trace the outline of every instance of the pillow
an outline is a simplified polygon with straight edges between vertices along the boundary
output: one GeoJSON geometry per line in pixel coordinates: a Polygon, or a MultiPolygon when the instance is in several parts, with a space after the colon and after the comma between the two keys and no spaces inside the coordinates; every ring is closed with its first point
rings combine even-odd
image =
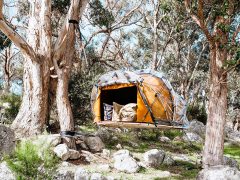
{"type": "Polygon", "coordinates": [[[122,107],[119,113],[120,121],[127,122],[132,122],[136,121],[137,115],[137,104],[133,103],[130,103],[122,107]]]}
{"type": "Polygon", "coordinates": [[[121,105],[115,102],[113,102],[113,108],[112,121],[120,121],[119,113],[120,109],[125,105],[121,105]]]}
{"type": "Polygon", "coordinates": [[[103,102],[104,110],[104,121],[108,121],[112,119],[113,107],[114,106],[104,103],[103,102]]]}

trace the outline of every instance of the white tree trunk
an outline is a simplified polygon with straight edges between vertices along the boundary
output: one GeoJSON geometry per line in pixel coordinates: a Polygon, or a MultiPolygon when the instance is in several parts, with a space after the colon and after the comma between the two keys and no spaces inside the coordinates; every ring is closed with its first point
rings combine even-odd
{"type": "Polygon", "coordinates": [[[40,134],[43,130],[44,125],[46,121],[48,106],[48,95],[50,75],[49,65],[51,56],[51,21],[49,17],[51,17],[51,0],[39,0],[35,1],[31,1],[31,7],[29,23],[27,38],[28,44],[31,46],[32,50],[35,54],[35,56],[25,56],[24,65],[24,75],[23,82],[24,80],[23,98],[21,106],[18,114],[15,120],[12,125],[12,127],[15,131],[17,136],[28,136],[36,134],[40,134]]]}
{"type": "MultiPolygon", "coordinates": [[[[71,72],[72,60],[74,54],[75,32],[76,25],[69,23],[69,20],[74,20],[79,21],[89,0],[71,0],[71,4],[66,19],[54,48],[52,48],[51,11],[51,0],[41,0],[29,1],[31,5],[29,16],[30,14],[29,25],[27,35],[27,42],[7,24],[2,13],[3,1],[1,0],[0,3],[0,28],[14,43],[21,51],[25,55],[24,68],[24,75],[23,82],[24,80],[23,101],[19,113],[12,125],[16,132],[17,136],[28,136],[41,133],[45,124],[49,109],[48,105],[50,86],[50,65],[52,60],[58,76],[56,95],[56,99],[59,118],[61,129],[63,131],[74,131],[74,125],[71,108],[68,97],[68,85],[70,73],[71,72]]],[[[71,147],[75,145],[72,139],[68,141],[71,147]]]]}
{"type": "MultiPolygon", "coordinates": [[[[66,19],[58,40],[55,46],[55,53],[53,58],[54,66],[56,70],[58,78],[57,85],[56,96],[56,100],[57,108],[61,131],[74,131],[74,124],[73,117],[68,95],[68,86],[72,65],[72,60],[74,57],[74,48],[76,36],[75,31],[78,25],[79,24],[75,24],[69,23],[69,20],[76,20],[78,23],[89,0],[73,0],[69,9],[68,15],[66,19]]],[[[62,138],[67,143],[69,147],[75,149],[76,147],[74,138],[62,138]]]]}
{"type": "Polygon", "coordinates": [[[44,84],[45,80],[43,76],[43,67],[37,63],[35,62],[31,62],[27,60],[25,60],[24,67],[24,75],[23,80],[24,84],[23,95],[22,103],[18,114],[12,125],[12,127],[15,131],[15,132],[18,137],[27,136],[38,134],[42,132],[46,119],[47,108],[48,90],[47,84],[44,84]]]}
{"type": "Polygon", "coordinates": [[[157,31],[157,27],[154,26],[155,30],[154,28],[153,43],[153,48],[152,57],[153,55],[152,60],[152,68],[153,70],[157,70],[158,66],[157,68],[157,60],[158,46],[158,38],[157,31]]]}

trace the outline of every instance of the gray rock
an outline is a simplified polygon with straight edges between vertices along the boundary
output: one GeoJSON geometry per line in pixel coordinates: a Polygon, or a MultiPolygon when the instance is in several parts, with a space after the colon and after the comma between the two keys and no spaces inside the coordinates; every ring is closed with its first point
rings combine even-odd
{"type": "Polygon", "coordinates": [[[225,156],[223,158],[223,165],[236,168],[239,169],[239,167],[238,163],[235,159],[225,156]]]}
{"type": "Polygon", "coordinates": [[[116,148],[120,150],[120,149],[124,149],[123,148],[121,144],[117,144],[116,147],[116,148]]]}
{"type": "Polygon", "coordinates": [[[82,150],[89,150],[89,149],[85,142],[81,140],[77,140],[76,143],[77,149],[82,150]]]}
{"type": "Polygon", "coordinates": [[[240,172],[237,168],[233,168],[228,166],[216,166],[206,169],[202,169],[204,170],[200,171],[197,177],[197,180],[239,180],[240,178],[240,172]]]}
{"type": "Polygon", "coordinates": [[[74,178],[74,173],[75,175],[74,171],[73,171],[66,169],[58,169],[56,172],[56,173],[53,178],[55,180],[73,180],[74,178]]]}
{"type": "Polygon", "coordinates": [[[131,156],[130,152],[127,150],[124,149],[120,150],[116,152],[113,154],[113,158],[117,157],[118,156],[122,156],[127,157],[131,156]]]}
{"type": "Polygon", "coordinates": [[[158,141],[165,142],[171,142],[171,141],[168,137],[164,136],[162,136],[158,138],[160,140],[158,141]]]}
{"type": "Polygon", "coordinates": [[[154,178],[158,179],[156,178],[163,179],[167,178],[167,179],[171,177],[171,173],[168,171],[160,171],[162,172],[158,172],[156,177],[154,178]]]}
{"type": "Polygon", "coordinates": [[[189,132],[191,132],[198,135],[203,138],[205,137],[205,133],[206,129],[205,125],[201,122],[196,120],[192,120],[189,125],[189,128],[186,130],[189,132]]]}
{"type": "Polygon", "coordinates": [[[15,135],[13,130],[3,125],[0,125],[0,161],[1,159],[3,154],[11,154],[13,151],[15,147],[15,135]]]}
{"type": "Polygon", "coordinates": [[[229,141],[236,143],[240,143],[240,132],[233,131],[235,132],[232,132],[228,134],[226,134],[229,141]]]}
{"type": "Polygon", "coordinates": [[[115,180],[115,178],[111,176],[106,176],[106,180],[115,180]]]}
{"type": "Polygon", "coordinates": [[[179,136],[177,136],[172,140],[175,141],[181,141],[179,142],[183,141],[183,138],[179,136]]]}
{"type": "Polygon", "coordinates": [[[101,139],[97,136],[92,136],[94,137],[87,137],[85,142],[86,144],[92,152],[99,152],[103,150],[105,146],[101,139]]]}
{"type": "Polygon", "coordinates": [[[203,139],[197,134],[191,132],[187,132],[183,137],[183,140],[187,142],[190,142],[203,143],[203,139]]]}
{"type": "Polygon", "coordinates": [[[1,164],[0,162],[0,178],[6,180],[15,180],[16,179],[14,174],[8,167],[6,162],[2,162],[1,164]]]}
{"type": "Polygon", "coordinates": [[[90,180],[107,180],[107,178],[106,177],[99,173],[93,173],[91,176],[90,180]]]}
{"type": "Polygon", "coordinates": [[[165,156],[162,164],[169,165],[170,166],[174,164],[175,162],[173,158],[169,155],[165,154],[165,156]]]}
{"type": "Polygon", "coordinates": [[[111,169],[109,165],[110,164],[99,164],[98,166],[98,170],[101,172],[109,172],[111,169]]]}
{"type": "Polygon", "coordinates": [[[120,150],[113,154],[114,162],[114,168],[120,171],[128,173],[132,173],[139,172],[137,171],[141,168],[140,167],[135,159],[131,156],[129,151],[127,150],[120,150]]]}
{"type": "Polygon", "coordinates": [[[144,153],[143,157],[144,159],[144,161],[148,166],[153,167],[158,167],[161,163],[162,165],[165,156],[165,152],[163,150],[153,149],[151,150],[150,150],[144,153]]]}
{"type": "MultiPolygon", "coordinates": [[[[172,156],[175,161],[187,161],[188,162],[193,163],[195,162],[191,160],[188,155],[184,154],[173,154],[172,152],[172,156]]],[[[201,159],[200,156],[199,159],[201,159]]]]}
{"type": "Polygon", "coordinates": [[[60,158],[65,161],[65,160],[69,159],[70,156],[69,149],[66,144],[60,144],[54,148],[54,153],[60,158]]]}
{"type": "Polygon", "coordinates": [[[114,141],[118,141],[118,137],[117,136],[113,136],[111,140],[114,141]]]}
{"type": "Polygon", "coordinates": [[[70,153],[69,158],[70,159],[79,159],[81,155],[79,152],[79,151],[71,149],[69,149],[69,155],[70,153]]]}
{"type": "Polygon", "coordinates": [[[74,180],[89,180],[90,179],[90,175],[86,170],[81,167],[77,168],[77,169],[75,173],[74,180]]]}
{"type": "Polygon", "coordinates": [[[101,126],[95,134],[97,136],[101,138],[103,140],[101,141],[108,142],[110,139],[111,141],[112,136],[112,132],[111,132],[106,128],[102,127],[101,126]]]}
{"type": "Polygon", "coordinates": [[[65,161],[59,164],[58,165],[56,172],[56,173],[53,178],[55,180],[70,180],[74,179],[75,172],[77,168],[77,166],[73,164],[69,163],[65,161]]]}
{"type": "Polygon", "coordinates": [[[111,151],[107,149],[103,149],[102,152],[102,156],[105,157],[110,157],[111,153],[111,151]]]}

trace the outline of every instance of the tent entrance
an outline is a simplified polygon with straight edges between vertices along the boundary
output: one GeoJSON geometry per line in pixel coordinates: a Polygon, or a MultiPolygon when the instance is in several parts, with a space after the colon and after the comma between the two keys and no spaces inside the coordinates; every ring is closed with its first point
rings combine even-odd
{"type": "Polygon", "coordinates": [[[113,102],[115,102],[122,105],[125,105],[129,103],[137,103],[137,87],[135,86],[130,86],[128,87],[121,88],[115,89],[111,89],[101,90],[100,101],[101,107],[101,118],[103,121],[104,117],[104,112],[103,103],[110,104],[108,105],[113,105],[113,102]]]}

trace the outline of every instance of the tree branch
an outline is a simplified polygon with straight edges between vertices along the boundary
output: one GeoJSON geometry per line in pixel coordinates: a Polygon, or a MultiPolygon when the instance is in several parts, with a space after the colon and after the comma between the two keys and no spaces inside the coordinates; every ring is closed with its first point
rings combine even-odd
{"type": "Polygon", "coordinates": [[[1,0],[0,3],[0,29],[15,45],[20,49],[22,53],[30,59],[34,61],[38,61],[38,59],[34,51],[22,37],[7,24],[4,18],[2,10],[3,6],[3,0],[1,0]]]}
{"type": "Polygon", "coordinates": [[[121,21],[119,21],[114,25],[111,27],[114,28],[118,25],[122,23],[125,19],[131,15],[140,7],[141,3],[140,4],[136,6],[136,7],[131,10],[125,15],[119,20],[121,21]]]}
{"type": "Polygon", "coordinates": [[[197,14],[199,15],[195,15],[192,11],[191,8],[191,4],[190,0],[185,0],[185,6],[187,11],[190,15],[192,18],[198,25],[202,30],[206,36],[209,42],[213,43],[213,38],[209,31],[208,31],[207,27],[204,22],[203,9],[203,0],[198,0],[198,5],[197,14]]]}
{"type": "Polygon", "coordinates": [[[66,37],[74,36],[75,30],[74,24],[70,24],[69,21],[70,20],[75,20],[79,22],[80,18],[82,15],[87,4],[88,4],[89,0],[72,0],[70,5],[69,10],[64,23],[60,32],[56,43],[54,47],[54,60],[59,60],[59,58],[63,55],[64,51],[64,50],[68,44],[68,38],[66,37]]]}

